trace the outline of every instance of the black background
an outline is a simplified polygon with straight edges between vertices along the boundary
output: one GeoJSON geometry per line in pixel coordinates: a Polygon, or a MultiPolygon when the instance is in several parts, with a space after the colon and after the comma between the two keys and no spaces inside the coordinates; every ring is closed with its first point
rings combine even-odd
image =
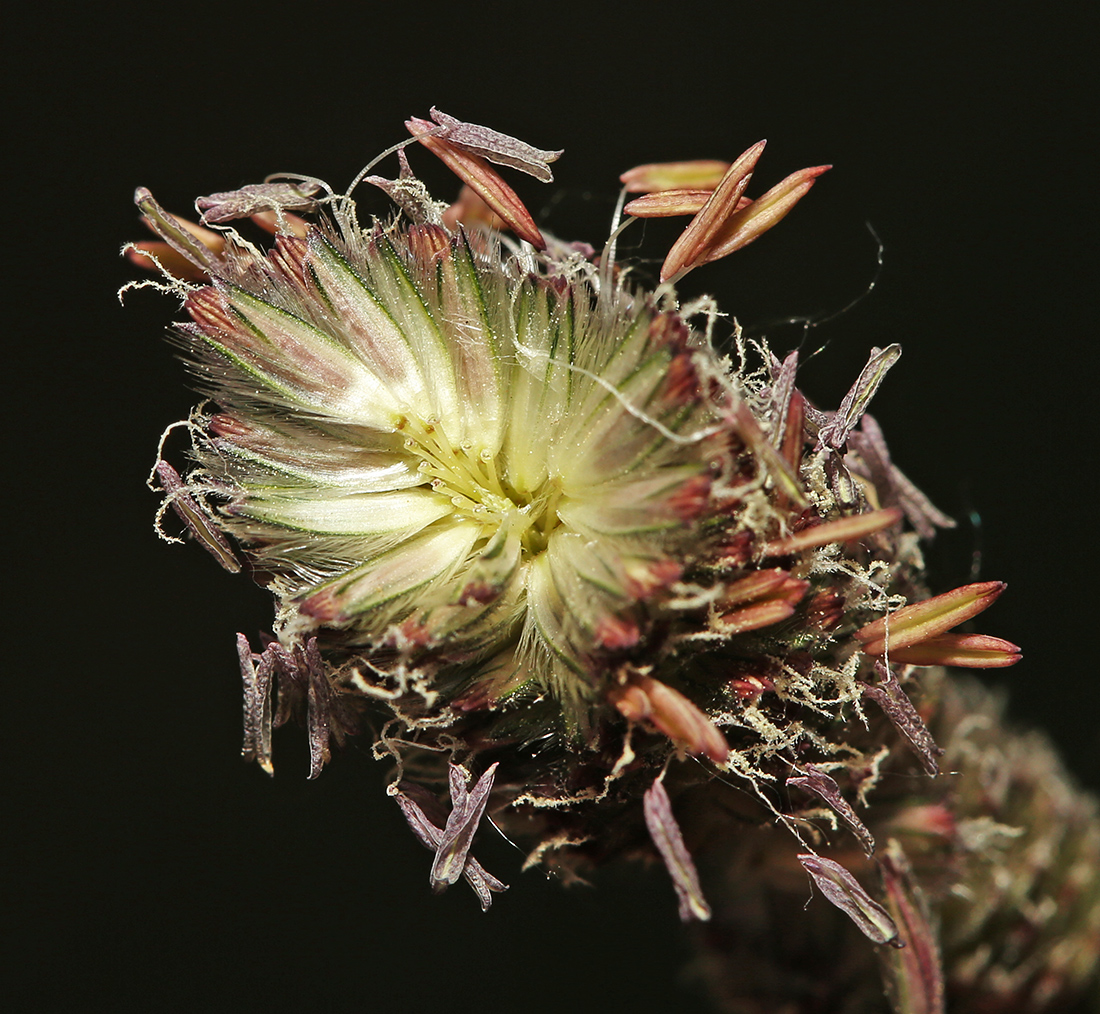
{"type": "MultiPolygon", "coordinates": [[[[873,404],[898,464],[963,525],[929,552],[937,591],[966,581],[978,546],[982,577],[1008,580],[1010,589],[979,626],[1023,645],[1025,662],[987,677],[1012,692],[1012,715],[1050,730],[1078,775],[1097,788],[1096,453],[1095,175],[1086,151],[1095,121],[1085,33],[1060,4],[665,4],[369,4],[86,9],[46,23],[25,9],[11,23],[8,137],[17,142],[5,209],[6,423],[9,581],[16,608],[7,642],[5,737],[13,873],[17,1008],[121,1011],[600,1010],[701,1010],[702,1002],[677,976],[683,959],[672,891],[657,871],[611,871],[591,890],[550,883],[503,841],[486,839],[478,854],[512,889],[484,916],[464,888],[433,898],[427,887],[428,857],[407,830],[364,743],[344,751],[317,782],[307,784],[301,734],[279,735],[275,780],[240,762],[234,631],[255,633],[269,621],[266,598],[195,549],[163,546],[150,531],[157,500],[143,485],[160,430],[189,410],[183,371],[160,336],[178,311],[172,298],[138,291],[120,308],[114,291],[133,274],[116,251],[140,232],[130,193],[144,184],[168,207],[187,212],[195,195],[255,182],[271,171],[302,170],[341,186],[431,105],[565,153],[548,188],[522,178],[516,185],[550,231],[599,243],[607,228],[619,171],[648,160],[733,156],[761,137],[769,138],[755,193],[805,164],[835,165],[780,229],[741,254],[690,277],[685,294],[709,291],[749,329],[785,351],[801,337],[783,318],[832,314],[868,287],[877,267],[870,222],[885,247],[877,289],[847,313],[810,331],[807,349],[829,344],[802,374],[811,397],[835,406],[874,345],[900,341],[906,352],[873,404]]],[[[653,270],[676,230],[664,224],[628,232],[625,252],[653,270]]],[[[453,186],[425,152],[411,156],[441,197],[453,186]]]]}

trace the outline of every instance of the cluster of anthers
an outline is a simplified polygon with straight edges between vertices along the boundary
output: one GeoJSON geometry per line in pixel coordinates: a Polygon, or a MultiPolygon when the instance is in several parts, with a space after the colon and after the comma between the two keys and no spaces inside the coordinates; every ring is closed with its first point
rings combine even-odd
{"type": "Polygon", "coordinates": [[[545,236],[491,162],[550,181],[554,153],[432,110],[432,120],[409,119],[397,179],[359,174],[394,200],[399,214],[361,227],[352,198],[311,177],[286,177],[197,200],[202,225],[172,217],[142,188],[135,200],[158,240],[127,247],[135,262],[158,269],[191,318],[174,332],[205,400],[185,422],[194,466],[184,478],[158,454],[153,480],[194,537],[228,570],[246,569],[277,598],[274,636],[259,652],[237,637],[245,690],[245,753],[271,772],[271,729],[295,717],[307,723],[315,777],[335,742],[370,725],[377,754],[397,762],[391,791],[420,841],[435,853],[430,882],[439,889],[464,876],[487,907],[501,885],[469,853],[485,812],[533,844],[532,858],[551,864],[654,848],[671,872],[685,919],[709,914],[671,805],[677,792],[710,779],[739,780],[804,842],[800,862],[828,896],[880,942],[897,935],[887,914],[840,865],[817,854],[794,817],[777,809],[767,785],[796,785],[866,841],[867,831],[837,784],[870,788],[886,746],[863,747],[859,731],[880,711],[931,772],[938,752],[906,690],[916,666],[1010,666],[1020,655],[1011,643],[952,630],[996,600],[1004,585],[986,581],[926,599],[918,542],[949,523],[893,464],[867,406],[901,348],[877,348],[836,411],[819,410],[796,388],[797,351],[780,361],[762,344],[732,339],[736,363],[715,349],[710,302],[680,307],[673,286],[687,271],[748,245],[792,209],[827,166],[798,171],[754,200],[745,195],[765,142],[732,161],[653,164],[627,171],[612,234],[602,251],[545,236]],[[637,217],[690,216],[651,290],[615,261],[615,239],[637,217]],[[404,148],[419,142],[464,182],[456,204],[438,204],[410,169],[404,148]],[[248,218],[275,237],[264,250],[226,223],[248,218]]]}

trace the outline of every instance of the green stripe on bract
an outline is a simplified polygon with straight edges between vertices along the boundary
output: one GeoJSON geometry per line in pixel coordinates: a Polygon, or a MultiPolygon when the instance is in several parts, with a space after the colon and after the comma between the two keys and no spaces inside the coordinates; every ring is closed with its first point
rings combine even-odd
{"type": "MultiPolygon", "coordinates": [[[[503,352],[511,353],[511,348],[503,349],[487,308],[480,277],[467,242],[461,234],[453,245],[451,258],[443,263],[442,308],[457,370],[462,407],[460,432],[450,436],[459,445],[469,444],[477,451],[484,449],[495,455],[503,442],[506,394],[503,388],[503,352]]],[[[498,316],[503,317],[506,307],[497,306],[498,316]]]]}
{"type": "Polygon", "coordinates": [[[429,416],[433,407],[428,397],[424,378],[410,341],[381,301],[349,263],[327,240],[315,232],[310,234],[310,264],[320,287],[335,316],[333,325],[375,376],[394,404],[395,410],[429,416]]]}
{"type": "Polygon", "coordinates": [[[455,419],[462,410],[453,351],[445,333],[433,310],[438,304],[438,294],[427,295],[414,283],[402,258],[389,240],[384,237],[379,240],[376,256],[370,260],[370,280],[380,300],[403,333],[427,383],[426,392],[432,406],[431,413],[441,420],[455,419]]]}

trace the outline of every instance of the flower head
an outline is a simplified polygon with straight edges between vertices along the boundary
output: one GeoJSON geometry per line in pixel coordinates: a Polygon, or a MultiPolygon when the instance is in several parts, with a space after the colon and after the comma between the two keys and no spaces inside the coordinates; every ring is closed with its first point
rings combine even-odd
{"type": "MultiPolygon", "coordinates": [[[[800,770],[840,793],[823,769],[873,770],[872,748],[849,730],[867,695],[906,727],[908,740],[927,752],[917,716],[888,662],[892,650],[909,663],[1005,664],[1001,641],[964,642],[943,632],[975,613],[913,609],[896,614],[908,637],[887,640],[888,614],[922,595],[916,535],[901,530],[904,518],[922,535],[947,522],[892,465],[867,406],[901,349],[877,349],[837,412],[819,411],[796,389],[797,353],[783,361],[737,340],[738,365],[720,353],[668,285],[636,288],[613,256],[546,236],[489,161],[549,179],[549,152],[433,110],[433,120],[408,120],[414,140],[447,162],[469,189],[450,209],[431,198],[403,155],[397,180],[360,175],[393,197],[403,215],[361,227],[353,200],[308,177],[199,198],[207,229],[174,219],[143,189],[137,203],[160,240],[135,249],[135,257],[159,262],[191,319],[176,331],[206,402],[188,419],[195,468],[184,478],[160,458],[158,482],[190,530],[228,568],[245,565],[277,597],[276,639],[260,654],[238,643],[246,691],[246,752],[270,769],[270,727],[299,714],[309,723],[315,775],[337,743],[376,708],[387,714],[375,750],[449,784],[453,816],[431,818],[406,780],[393,790],[418,837],[437,853],[431,883],[440,888],[465,875],[486,905],[500,885],[468,857],[483,812],[503,813],[538,844],[535,853],[613,854],[631,834],[600,835],[611,824],[645,827],[672,872],[689,916],[707,912],[662,779],[678,755],[700,758],[678,778],[707,778],[720,767],[758,787],[800,770]],[[226,223],[250,216],[276,237],[263,251],[226,223]],[[467,791],[467,772],[489,772],[467,791]]],[[[695,214],[661,273],[670,280],[749,243],[785,215],[827,166],[798,172],[754,202],[744,195],[763,143],[733,161],[646,166],[623,178],[645,192],[638,214],[695,214]]]]}
{"type": "Polygon", "coordinates": [[[269,579],[280,599],[285,637],[296,638],[323,628],[342,649],[394,650],[465,666],[470,675],[465,700],[490,678],[495,698],[528,687],[561,700],[569,724],[581,725],[615,658],[647,638],[655,604],[679,578],[706,515],[716,513],[709,491],[730,471],[728,440],[718,427],[723,391],[708,393],[703,371],[715,368],[676,314],[621,288],[600,302],[584,264],[569,276],[506,268],[496,247],[427,223],[378,229],[352,241],[332,230],[313,229],[306,238],[281,235],[269,256],[237,263],[252,284],[219,277],[185,297],[192,323],[180,329],[203,386],[219,407],[194,419],[202,480],[223,499],[219,523],[269,579]]]}

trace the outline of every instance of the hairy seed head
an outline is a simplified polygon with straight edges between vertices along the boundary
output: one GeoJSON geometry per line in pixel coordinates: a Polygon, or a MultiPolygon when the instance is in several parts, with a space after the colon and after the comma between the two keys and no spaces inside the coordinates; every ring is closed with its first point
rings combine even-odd
{"type": "MultiPolygon", "coordinates": [[[[450,165],[467,189],[450,208],[433,200],[401,151],[398,179],[359,174],[394,200],[402,214],[361,227],[352,199],[307,176],[199,198],[208,229],[172,217],[143,188],[136,201],[159,240],[131,248],[135,261],[160,265],[191,319],[175,332],[206,401],[187,420],[194,467],[185,478],[159,458],[156,480],[192,534],[230,570],[243,565],[276,596],[275,638],[261,653],[237,640],[246,697],[246,754],[271,770],[271,728],[297,716],[309,727],[313,776],[341,741],[380,714],[375,750],[398,764],[392,792],[421,842],[436,852],[431,884],[440,889],[465,876],[485,906],[502,886],[468,854],[479,820],[490,811],[535,844],[534,857],[565,863],[622,853],[639,834],[667,864],[691,918],[709,912],[672,812],[676,796],[716,776],[740,778],[757,793],[787,783],[808,786],[853,828],[864,828],[838,787],[842,771],[868,789],[883,745],[863,732],[871,700],[930,771],[938,751],[906,691],[915,665],[1006,665],[1019,657],[1009,642],[949,630],[989,606],[1003,585],[977,585],[923,602],[917,537],[949,523],[893,465],[867,407],[901,349],[876,349],[837,411],[818,410],[796,387],[797,352],[782,361],[734,336],[735,363],[711,343],[714,315],[687,313],[670,284],[640,288],[614,262],[614,236],[603,253],[545,236],[489,161],[550,179],[551,152],[433,110],[433,121],[409,119],[412,140],[450,165]],[[262,250],[227,223],[247,217],[275,238],[262,250]],[[451,808],[424,790],[410,774],[447,788],[451,808]]],[[[733,161],[647,166],[624,175],[642,214],[693,214],[661,273],[673,280],[754,240],[788,213],[826,167],[797,172],[755,201],[745,193],[764,148],[760,142],[733,161]]],[[[804,839],[800,860],[833,899],[886,938],[888,916],[804,839]]]]}

